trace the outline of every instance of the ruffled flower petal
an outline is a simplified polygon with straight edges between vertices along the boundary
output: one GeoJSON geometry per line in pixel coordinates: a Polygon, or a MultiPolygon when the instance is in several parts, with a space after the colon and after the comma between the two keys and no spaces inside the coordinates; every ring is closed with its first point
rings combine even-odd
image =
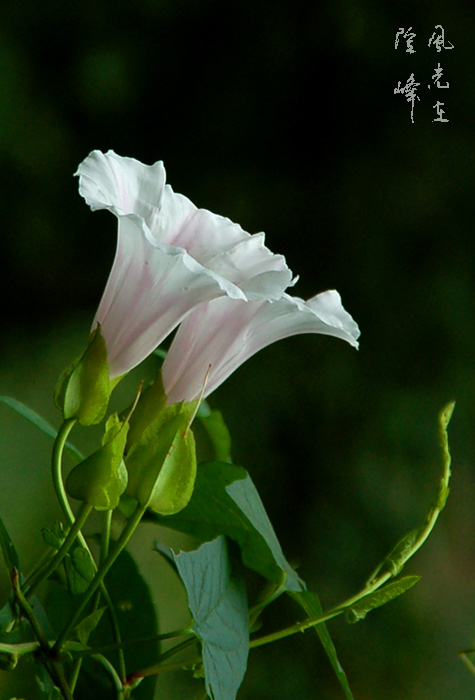
{"type": "Polygon", "coordinates": [[[204,396],[208,396],[217,387],[248,358],[271,343],[290,336],[305,333],[316,333],[330,335],[345,340],[354,347],[358,347],[359,329],[352,317],[343,307],[338,292],[331,290],[317,295],[307,301],[285,294],[276,302],[244,302],[227,298],[216,299],[197,308],[181,323],[169,350],[162,369],[164,385],[169,404],[193,400],[199,396],[204,386],[204,396]]]}
{"type": "Polygon", "coordinates": [[[94,150],[78,168],[79,192],[93,210],[107,209],[116,215],[119,221],[117,250],[110,276],[93,324],[100,323],[107,347],[111,378],[124,374],[149,355],[195,306],[223,296],[244,301],[265,299],[271,301],[279,298],[291,281],[291,274],[282,255],[275,255],[264,245],[264,234],[251,235],[229,219],[198,208],[184,196],[176,193],[166,183],[165,169],[160,161],[149,167],[132,158],[123,158],[110,151],[105,154],[94,150]]]}

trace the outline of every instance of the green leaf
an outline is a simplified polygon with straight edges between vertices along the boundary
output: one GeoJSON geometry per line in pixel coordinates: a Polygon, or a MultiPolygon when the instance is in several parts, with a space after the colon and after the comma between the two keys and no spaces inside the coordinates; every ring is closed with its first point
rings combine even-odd
{"type": "Polygon", "coordinates": [[[192,496],[196,475],[196,452],[193,432],[188,428],[189,419],[186,407],[180,404],[176,404],[163,411],[144,431],[138,441],[132,447],[126,458],[129,480],[126,493],[144,506],[148,506],[154,511],[163,515],[170,515],[178,512],[186,506],[192,496]]]}
{"type": "Polygon", "coordinates": [[[194,620],[193,631],[201,641],[207,693],[216,700],[234,700],[241,684],[246,670],[249,647],[249,626],[246,591],[243,579],[233,571],[227,550],[226,539],[221,536],[191,552],[182,552],[174,557],[181,578],[187,591],[189,607],[194,620]]]}
{"type": "Polygon", "coordinates": [[[280,584],[285,576],[284,588],[288,590],[302,591],[306,586],[286,560],[258,493],[247,471],[239,466],[217,462],[206,462],[199,465],[195,487],[192,498],[186,508],[176,515],[165,518],[147,513],[145,518],[205,541],[211,540],[220,535],[226,535],[237,542],[241,548],[243,563],[274,583],[280,584]]]}
{"type": "Polygon", "coordinates": [[[79,595],[85,592],[95,575],[95,569],[88,552],[80,546],[77,546],[65,557],[64,562],[70,592],[74,595],[79,595]]]}
{"type": "Polygon", "coordinates": [[[210,410],[208,406],[208,410],[203,410],[198,412],[197,416],[207,433],[211,441],[215,454],[216,461],[232,463],[231,454],[231,437],[220,411],[218,410],[210,410]]]}
{"type": "Polygon", "coordinates": [[[99,623],[106,608],[102,607],[95,610],[78,624],[75,629],[75,632],[80,643],[87,645],[90,636],[99,623]]]}
{"type": "Polygon", "coordinates": [[[89,504],[98,510],[111,510],[117,507],[121,495],[127,486],[127,471],[123,459],[127,436],[128,423],[120,423],[115,415],[108,421],[102,447],[74,468],[70,473],[66,481],[66,489],[70,496],[89,504]]]}
{"type": "MultiPolygon", "coordinates": [[[[9,407],[18,414],[25,418],[36,427],[53,440],[57,438],[57,432],[50,424],[34,411],[26,406],[22,403],[10,397],[2,395],[0,398],[0,402],[9,407]]],[[[73,456],[82,460],[83,456],[80,451],[75,448],[71,443],[67,442],[65,446],[73,456]]]]}
{"type": "MultiPolygon", "coordinates": [[[[315,626],[315,630],[318,635],[331,663],[341,687],[347,700],[354,700],[348,681],[347,677],[340,663],[332,640],[325,623],[322,623],[315,626]]],[[[309,618],[316,618],[322,615],[323,611],[317,594],[309,591],[293,592],[288,593],[294,601],[304,610],[309,618]]]]}
{"type": "Polygon", "coordinates": [[[84,353],[69,366],[62,374],[55,391],[55,403],[62,413],[65,419],[75,418],[82,424],[87,426],[98,423],[102,420],[107,409],[111,391],[106,345],[99,326],[90,335],[88,345],[84,353]]]}
{"type": "Polygon", "coordinates": [[[420,580],[420,576],[408,576],[399,580],[392,582],[376,591],[364,597],[348,609],[346,613],[346,618],[349,623],[354,623],[364,619],[368,612],[389,602],[408,590],[420,580]]]}
{"type": "MultiPolygon", "coordinates": [[[[145,429],[165,410],[166,404],[166,395],[163,386],[161,372],[159,372],[157,378],[141,393],[137,404],[130,416],[129,423],[130,426],[127,441],[126,454],[134,443],[138,442],[145,429]]],[[[131,406],[122,415],[123,418],[130,414],[131,406]]]]}
{"type": "Polygon", "coordinates": [[[60,548],[66,538],[66,534],[63,526],[61,522],[57,522],[52,530],[47,528],[43,528],[41,532],[44,540],[49,546],[56,550],[60,548]]]}
{"type": "Polygon", "coordinates": [[[12,541],[4,524],[2,519],[0,517],[0,545],[8,572],[10,576],[14,568],[15,569],[19,570],[19,561],[18,556],[12,541]]]}

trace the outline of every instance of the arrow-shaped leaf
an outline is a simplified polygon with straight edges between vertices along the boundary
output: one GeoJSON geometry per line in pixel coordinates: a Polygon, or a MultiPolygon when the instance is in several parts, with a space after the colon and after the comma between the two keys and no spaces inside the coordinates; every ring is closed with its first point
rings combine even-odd
{"type": "Polygon", "coordinates": [[[249,628],[246,591],[243,580],[233,569],[228,555],[225,537],[219,537],[214,540],[204,544],[195,551],[189,552],[182,552],[174,557],[180,575],[187,591],[189,607],[194,621],[193,630],[201,641],[207,693],[216,700],[234,700],[246,671],[249,646],[249,628]]]}

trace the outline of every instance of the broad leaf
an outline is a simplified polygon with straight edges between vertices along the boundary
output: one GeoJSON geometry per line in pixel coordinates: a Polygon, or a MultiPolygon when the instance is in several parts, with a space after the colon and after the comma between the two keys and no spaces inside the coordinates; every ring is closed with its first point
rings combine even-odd
{"type": "MultiPolygon", "coordinates": [[[[0,396],[0,402],[14,410],[18,414],[25,418],[50,438],[55,440],[58,432],[45,420],[34,411],[15,399],[7,396],[0,396]]],[[[83,459],[83,454],[67,441],[65,446],[75,458],[83,459]]]]}
{"type": "MultiPolygon", "coordinates": [[[[347,678],[346,674],[341,665],[337,656],[336,650],[325,623],[322,623],[315,626],[315,630],[318,635],[331,663],[341,687],[347,700],[354,700],[347,678]]],[[[316,618],[323,614],[323,611],[317,594],[309,591],[291,592],[289,594],[296,603],[305,611],[309,618],[316,618]]]]}
{"type": "Polygon", "coordinates": [[[195,551],[181,553],[175,556],[176,565],[187,591],[189,607],[194,621],[193,630],[201,641],[207,694],[215,700],[234,700],[242,681],[246,670],[249,647],[249,626],[246,591],[243,579],[233,571],[227,550],[225,537],[219,537],[215,540],[204,544],[195,551]]]}
{"type": "Polygon", "coordinates": [[[408,590],[420,580],[420,576],[408,576],[399,580],[392,582],[373,593],[366,596],[350,607],[345,615],[349,623],[354,623],[364,619],[368,612],[389,602],[408,590]]]}
{"type": "Polygon", "coordinates": [[[191,500],[187,507],[178,514],[165,518],[148,513],[146,518],[204,541],[209,541],[220,535],[226,535],[237,542],[241,548],[243,563],[274,583],[281,584],[285,577],[284,589],[302,591],[306,586],[286,560],[258,493],[248,473],[241,467],[227,463],[207,462],[199,465],[195,487],[191,500]]]}

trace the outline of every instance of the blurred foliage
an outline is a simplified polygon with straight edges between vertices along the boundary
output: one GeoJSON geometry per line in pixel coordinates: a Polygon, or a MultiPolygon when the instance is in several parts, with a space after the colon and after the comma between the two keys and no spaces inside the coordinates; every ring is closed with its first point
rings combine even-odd
{"type": "MultiPolygon", "coordinates": [[[[2,299],[0,390],[15,396],[58,423],[49,397],[59,372],[82,348],[109,271],[115,248],[115,221],[109,214],[91,213],[78,195],[72,173],[92,148],[109,149],[150,163],[163,158],[172,187],[200,205],[234,219],[251,232],[266,230],[268,247],[284,254],[300,280],[294,292],[303,297],[334,287],[363,330],[359,353],[330,338],[300,337],[284,341],[247,362],[210,400],[222,410],[233,436],[233,458],[251,471],[288,556],[302,561],[302,576],[319,590],[325,607],[353,591],[396,540],[425,514],[439,474],[435,416],[448,399],[458,400],[450,431],[454,458],[452,492],[436,532],[407,572],[424,576],[416,589],[354,628],[336,620],[331,629],[357,698],[405,698],[472,697],[475,685],[455,653],[472,645],[475,610],[473,591],[474,486],[472,429],[475,404],[473,296],[474,262],[473,132],[474,6],[461,1],[392,6],[366,0],[311,3],[296,1],[221,3],[216,0],[152,0],[82,3],[26,0],[4,6],[0,31],[0,204],[2,216],[0,295],[2,299]],[[413,72],[421,86],[411,125],[409,103],[392,91],[413,72]],[[436,24],[442,24],[455,49],[438,54],[426,46],[436,24]],[[416,34],[414,55],[393,48],[396,30],[411,26],[416,34]],[[439,61],[451,86],[441,97],[425,87],[439,61]],[[433,123],[435,99],[444,99],[448,124],[433,123]]],[[[334,699],[339,690],[312,634],[254,653],[241,697],[274,700],[292,697],[334,699]]],[[[48,441],[25,427],[0,408],[2,459],[0,507],[10,530],[22,533],[17,519],[26,503],[32,506],[32,530],[45,520],[39,504],[51,504],[51,495],[37,496],[48,487],[48,441]]],[[[28,552],[41,541],[25,532],[21,546],[28,552]]]]}

